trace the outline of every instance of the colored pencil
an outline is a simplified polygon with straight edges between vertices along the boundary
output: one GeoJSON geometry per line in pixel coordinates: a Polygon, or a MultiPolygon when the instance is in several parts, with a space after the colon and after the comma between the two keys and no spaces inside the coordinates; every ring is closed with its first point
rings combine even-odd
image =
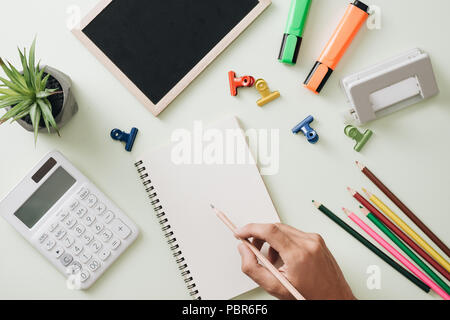
{"type": "Polygon", "coordinates": [[[344,208],[343,209],[344,211],[349,217],[352,220],[385,249],[404,265],[407,268],[414,274],[424,282],[434,291],[445,300],[450,300],[450,296],[442,289],[437,285],[414,265],[380,236],[357,216],[355,214],[344,208]]]}
{"type": "MultiPolygon", "coordinates": [[[[278,280],[289,292],[295,299],[300,300],[306,300],[291,283],[281,273],[260,251],[247,239],[240,239],[244,245],[246,245],[255,255],[264,267],[270,271],[278,280]]],[[[237,228],[226,215],[226,214],[216,209],[211,203],[211,207],[214,211],[219,219],[236,235],[236,230],[237,228]]]]}
{"type": "Polygon", "coordinates": [[[450,295],[450,287],[429,267],[410,249],[396,236],[378,219],[367,209],[361,206],[361,212],[370,220],[387,236],[407,255],[427,274],[443,289],[450,295]]]}
{"type": "Polygon", "coordinates": [[[360,194],[352,189],[351,188],[347,188],[354,198],[359,202],[365,207],[381,221],[395,234],[411,248],[430,264],[438,271],[449,280],[449,272],[445,269],[438,263],[419,246],[404,233],[393,223],[387,218],[374,206],[360,194]]]}
{"type": "Polygon", "coordinates": [[[357,161],[355,162],[364,175],[376,185],[396,206],[407,216],[413,221],[415,225],[425,233],[449,258],[450,256],[450,251],[449,247],[440,240],[420,219],[399,199],[386,185],[382,182],[364,165],[357,161]]]}
{"type": "Polygon", "coordinates": [[[442,266],[448,271],[450,271],[450,264],[433,248],[422,238],[411,228],[386,205],[377,197],[373,194],[364,189],[363,190],[364,192],[369,199],[371,201],[386,215],[418,244],[431,256],[442,266]]]}
{"type": "Polygon", "coordinates": [[[331,211],[323,205],[315,201],[313,201],[314,206],[342,228],[357,240],[379,257],[396,270],[401,274],[412,282],[424,291],[428,293],[431,289],[423,282],[401,266],[381,250],[365,238],[359,233],[346,223],[338,217],[331,211]]]}

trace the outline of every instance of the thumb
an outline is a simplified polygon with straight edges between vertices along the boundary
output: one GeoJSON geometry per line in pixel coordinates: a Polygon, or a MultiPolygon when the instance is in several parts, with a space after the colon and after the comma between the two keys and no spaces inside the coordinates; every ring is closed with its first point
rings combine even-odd
{"type": "Polygon", "coordinates": [[[249,248],[245,244],[241,243],[238,247],[239,252],[241,256],[242,262],[241,268],[243,272],[255,282],[272,295],[276,295],[285,290],[277,279],[265,268],[259,264],[257,258],[249,248]]]}

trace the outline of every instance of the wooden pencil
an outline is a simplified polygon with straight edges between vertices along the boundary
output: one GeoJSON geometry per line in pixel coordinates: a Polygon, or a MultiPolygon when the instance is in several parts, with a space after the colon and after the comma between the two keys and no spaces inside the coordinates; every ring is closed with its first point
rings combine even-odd
{"type": "Polygon", "coordinates": [[[443,289],[450,295],[450,287],[429,267],[407,246],[396,236],[378,219],[370,212],[367,208],[361,207],[361,212],[370,220],[387,236],[407,255],[429,276],[443,289]]]}
{"type": "Polygon", "coordinates": [[[354,198],[365,207],[379,219],[385,225],[395,234],[410,247],[444,276],[448,279],[450,278],[449,272],[438,263],[430,256],[418,245],[413,241],[394,224],[387,218],[374,206],[360,194],[351,188],[347,188],[354,198]]]}
{"type": "Polygon", "coordinates": [[[369,192],[365,189],[363,189],[364,192],[369,199],[371,201],[386,215],[418,244],[431,256],[442,266],[448,271],[450,271],[450,264],[432,247],[411,228],[386,205],[377,197],[373,194],[369,192]]]}
{"type": "Polygon", "coordinates": [[[397,271],[412,282],[422,290],[428,293],[430,289],[427,285],[404,268],[401,266],[381,250],[370,242],[359,233],[346,223],[337,216],[330,210],[323,205],[315,201],[313,201],[314,206],[342,228],[357,240],[397,271]]]}
{"type": "Polygon", "coordinates": [[[413,213],[393,192],[380,180],[364,165],[357,161],[355,162],[364,175],[376,185],[396,206],[407,216],[413,221],[415,225],[427,235],[449,258],[450,256],[450,251],[449,247],[445,244],[413,213]]]}
{"type": "MultiPolygon", "coordinates": [[[[300,300],[306,300],[291,283],[281,273],[251,242],[247,239],[240,239],[255,255],[264,267],[270,271],[277,279],[289,292],[295,299],[300,300]]],[[[214,211],[219,219],[236,235],[236,230],[237,228],[226,215],[226,214],[216,209],[211,203],[211,207],[214,211]]]]}
{"type": "Polygon", "coordinates": [[[394,248],[365,223],[357,216],[355,214],[344,208],[343,209],[344,211],[349,217],[352,220],[385,249],[404,265],[407,268],[414,274],[423,281],[434,291],[445,300],[450,300],[450,296],[422,272],[413,264],[394,248]]]}

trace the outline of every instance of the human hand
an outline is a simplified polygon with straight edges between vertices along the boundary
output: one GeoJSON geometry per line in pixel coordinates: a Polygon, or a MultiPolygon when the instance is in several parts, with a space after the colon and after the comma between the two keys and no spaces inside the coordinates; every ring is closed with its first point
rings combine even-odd
{"type": "MultiPolygon", "coordinates": [[[[266,241],[270,246],[268,256],[269,261],[274,265],[280,257],[284,265],[278,269],[307,300],[346,300],[355,298],[337,263],[320,235],[305,233],[285,224],[250,224],[236,230],[236,236],[243,240],[252,238],[251,242],[260,250],[266,241]]],[[[238,248],[242,259],[242,271],[246,274],[270,294],[280,299],[293,299],[293,297],[272,274],[266,268],[259,264],[257,258],[247,246],[241,243],[238,248]]]]}

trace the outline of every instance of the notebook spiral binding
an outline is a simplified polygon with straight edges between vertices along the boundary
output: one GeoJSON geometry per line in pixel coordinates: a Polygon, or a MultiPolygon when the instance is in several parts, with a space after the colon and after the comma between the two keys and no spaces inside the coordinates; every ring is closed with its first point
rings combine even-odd
{"type": "Polygon", "coordinates": [[[166,238],[177,264],[191,297],[196,300],[201,300],[200,296],[193,278],[186,263],[179,245],[173,231],[171,231],[171,227],[159,199],[156,191],[149,177],[149,175],[142,161],[139,161],[134,164],[139,174],[139,177],[142,181],[156,215],[162,230],[166,238]]]}

